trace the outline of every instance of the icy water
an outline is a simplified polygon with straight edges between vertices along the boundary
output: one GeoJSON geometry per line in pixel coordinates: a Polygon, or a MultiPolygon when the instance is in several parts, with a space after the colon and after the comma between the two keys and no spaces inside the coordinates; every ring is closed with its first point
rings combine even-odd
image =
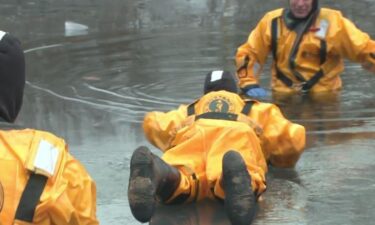
{"type": "MultiPolygon", "coordinates": [[[[266,11],[286,5],[287,1],[219,0],[42,0],[36,1],[2,0],[0,6],[0,29],[11,32],[21,39],[26,53],[27,67],[27,83],[23,109],[17,122],[27,126],[50,131],[66,139],[73,155],[83,163],[97,183],[97,194],[98,200],[97,215],[102,225],[128,225],[139,224],[131,215],[126,195],[129,172],[129,162],[132,151],[139,145],[149,145],[143,137],[141,122],[145,112],[153,110],[169,110],[181,103],[187,103],[198,97],[202,91],[203,77],[209,70],[223,68],[233,71],[235,49],[245,41],[249,32],[266,11]]],[[[289,98],[276,97],[268,99],[279,105],[287,117],[306,126],[308,133],[306,150],[295,168],[286,170],[271,168],[268,177],[268,190],[260,203],[255,225],[301,225],[305,224],[324,225],[374,224],[375,190],[375,76],[362,70],[359,65],[348,62],[343,76],[344,90],[334,95],[311,98],[297,96],[289,98]]],[[[204,202],[200,204],[174,207],[159,207],[151,224],[189,224],[194,225],[229,224],[221,205],[214,202],[204,202]]],[[[323,5],[339,9],[358,26],[375,38],[375,0],[339,1],[322,1],[323,5]]],[[[261,82],[264,87],[268,87],[270,70],[265,70],[261,82]]]]}

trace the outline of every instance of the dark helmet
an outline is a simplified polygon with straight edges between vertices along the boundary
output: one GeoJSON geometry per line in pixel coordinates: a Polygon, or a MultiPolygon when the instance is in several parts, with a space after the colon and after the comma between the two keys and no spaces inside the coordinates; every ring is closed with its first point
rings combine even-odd
{"type": "Polygon", "coordinates": [[[230,72],[221,70],[215,70],[217,71],[212,71],[207,74],[205,79],[204,88],[204,94],[208,93],[212,91],[218,91],[223,90],[235,93],[238,93],[238,88],[237,81],[233,75],[230,72]]]}
{"type": "Polygon", "coordinates": [[[8,33],[0,31],[0,119],[4,120],[8,122],[14,122],[21,108],[25,83],[25,62],[23,50],[22,50],[20,41],[16,38],[8,33]]]}

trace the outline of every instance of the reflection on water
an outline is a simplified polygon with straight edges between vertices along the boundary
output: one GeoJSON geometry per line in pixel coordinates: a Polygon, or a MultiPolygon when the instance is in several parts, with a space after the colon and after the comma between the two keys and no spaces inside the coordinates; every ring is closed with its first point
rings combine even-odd
{"type": "Polygon", "coordinates": [[[182,205],[164,206],[161,205],[157,207],[157,209],[149,224],[152,225],[191,225],[195,224],[204,225],[209,225],[213,224],[218,225],[230,225],[230,222],[226,215],[226,213],[223,204],[215,201],[206,200],[196,204],[194,203],[182,205]]]}
{"type": "MultiPolygon", "coordinates": [[[[246,40],[248,33],[265,11],[281,6],[287,2],[236,0],[185,0],[181,1],[163,0],[70,0],[64,1],[52,0],[30,1],[3,0],[0,9],[1,16],[0,28],[15,34],[23,41],[27,63],[27,83],[23,109],[17,122],[28,126],[51,131],[66,139],[73,154],[83,162],[98,184],[98,217],[102,224],[138,224],[131,215],[126,196],[130,154],[138,145],[149,145],[142,135],[141,124],[144,113],[153,110],[168,110],[182,103],[191,102],[201,94],[204,75],[210,70],[222,68],[234,71],[233,59],[236,48],[246,40]]],[[[259,205],[259,209],[255,224],[320,224],[325,225],[348,224],[371,224],[375,217],[372,211],[375,206],[374,191],[375,156],[373,152],[375,145],[375,81],[374,76],[364,71],[356,64],[348,63],[343,77],[344,87],[341,92],[328,95],[312,96],[272,96],[272,101],[279,105],[285,115],[293,121],[303,124],[307,130],[307,147],[295,169],[283,170],[271,167],[268,177],[268,189],[259,205]]],[[[228,224],[221,204],[210,202],[172,207],[159,207],[151,224],[161,224],[160,220],[168,221],[173,224],[228,224]]],[[[372,1],[367,0],[351,1],[347,0],[335,1],[329,0],[321,3],[340,9],[362,29],[375,37],[373,23],[375,15],[372,1]]],[[[269,83],[269,70],[267,67],[260,83],[266,88],[269,83]]]]}
{"type": "Polygon", "coordinates": [[[375,112],[373,98],[371,95],[368,101],[362,96],[363,101],[358,106],[354,106],[355,110],[347,107],[348,103],[347,99],[342,97],[340,92],[336,92],[334,93],[324,93],[311,95],[278,95],[274,94],[273,98],[273,102],[278,105],[286,116],[294,121],[303,124],[308,132],[307,146],[310,147],[316,146],[320,147],[330,145],[334,145],[357,139],[373,139],[375,136],[375,132],[364,127],[371,128],[371,121],[373,124],[375,112]],[[368,105],[368,108],[364,107],[364,103],[368,105]]]}

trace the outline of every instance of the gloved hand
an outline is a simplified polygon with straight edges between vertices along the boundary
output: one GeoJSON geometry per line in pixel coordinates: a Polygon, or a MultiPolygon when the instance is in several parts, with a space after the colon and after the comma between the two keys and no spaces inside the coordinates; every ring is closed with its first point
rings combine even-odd
{"type": "Polygon", "coordinates": [[[253,97],[266,97],[267,95],[267,94],[266,90],[260,87],[255,87],[251,88],[246,91],[246,95],[253,97]]]}

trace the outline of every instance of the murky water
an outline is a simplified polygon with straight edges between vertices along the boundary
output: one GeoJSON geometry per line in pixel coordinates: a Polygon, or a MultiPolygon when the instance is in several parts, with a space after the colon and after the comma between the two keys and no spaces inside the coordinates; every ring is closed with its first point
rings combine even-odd
{"type": "MultiPolygon", "coordinates": [[[[144,113],[151,110],[169,110],[181,103],[189,103],[201,94],[203,77],[209,70],[223,68],[234,71],[233,61],[236,48],[246,40],[248,33],[266,11],[285,5],[287,1],[221,0],[63,0],[40,0],[36,1],[2,0],[0,7],[0,29],[12,32],[23,41],[27,60],[27,86],[24,106],[17,122],[28,126],[51,131],[66,139],[72,152],[86,167],[97,182],[98,192],[98,216],[101,224],[139,224],[130,213],[126,196],[130,157],[133,149],[140,145],[147,145],[140,128],[144,113]]],[[[348,63],[344,75],[344,90],[334,95],[311,98],[294,97],[286,98],[277,97],[273,99],[290,119],[305,125],[308,130],[308,142],[306,150],[295,169],[282,170],[272,167],[268,175],[268,190],[260,203],[257,218],[254,224],[320,224],[324,225],[349,224],[373,224],[375,203],[375,156],[373,152],[375,148],[375,76],[362,70],[357,64],[348,63]]],[[[175,207],[160,207],[151,224],[229,224],[221,205],[209,201],[201,204],[175,207]]],[[[340,9],[363,30],[375,38],[375,0],[341,1],[321,1],[334,8],[340,9]]],[[[268,69],[260,81],[266,88],[269,80],[268,69]]]]}

